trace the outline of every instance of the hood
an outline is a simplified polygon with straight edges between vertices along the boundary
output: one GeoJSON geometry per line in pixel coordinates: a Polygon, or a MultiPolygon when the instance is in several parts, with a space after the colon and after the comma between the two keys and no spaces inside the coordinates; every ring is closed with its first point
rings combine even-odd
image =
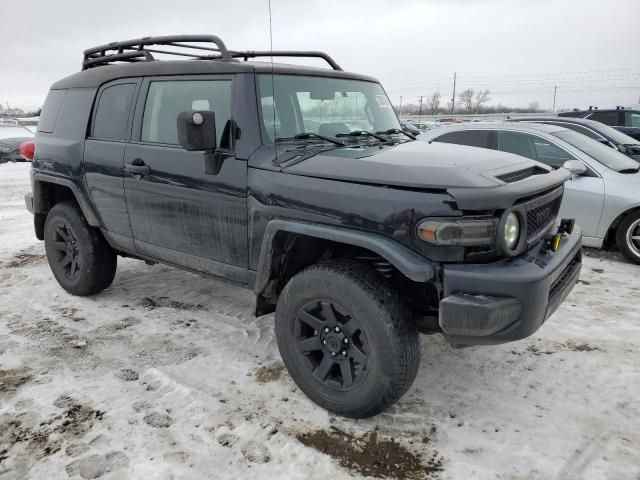
{"type": "Polygon", "coordinates": [[[305,159],[287,167],[288,160],[283,163],[284,173],[355,182],[426,189],[473,188],[492,188],[506,183],[496,177],[536,167],[549,171],[548,167],[520,156],[502,152],[479,148],[434,142],[411,141],[390,146],[386,145],[359,146],[321,151],[314,155],[308,149],[303,152],[305,159]]]}
{"type": "Polygon", "coordinates": [[[32,137],[17,137],[15,138],[10,138],[0,139],[0,145],[6,145],[14,148],[18,148],[22,142],[29,140],[32,140],[32,137]]]}

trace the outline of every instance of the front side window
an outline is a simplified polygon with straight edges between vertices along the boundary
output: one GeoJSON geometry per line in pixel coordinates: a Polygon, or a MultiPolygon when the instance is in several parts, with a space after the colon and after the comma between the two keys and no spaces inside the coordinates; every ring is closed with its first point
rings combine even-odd
{"type": "Polygon", "coordinates": [[[553,167],[561,167],[566,161],[575,159],[572,155],[549,141],[535,135],[520,132],[500,131],[497,134],[497,148],[498,150],[515,154],[541,162],[553,167]]]}
{"type": "Polygon", "coordinates": [[[600,135],[592,130],[583,126],[575,124],[558,122],[553,124],[555,125],[572,130],[585,135],[591,138],[596,140],[600,140],[604,138],[600,135]]]}
{"type": "Polygon", "coordinates": [[[99,139],[108,140],[125,141],[126,137],[130,108],[135,89],[135,84],[119,84],[108,87],[103,90],[100,96],[94,120],[92,132],[92,137],[99,139]]]}
{"type": "Polygon", "coordinates": [[[489,148],[490,131],[484,130],[467,130],[463,131],[456,131],[445,134],[434,139],[435,142],[450,143],[454,144],[471,146],[483,148],[489,148]]]}
{"type": "Polygon", "coordinates": [[[312,133],[325,136],[334,137],[356,131],[378,132],[393,129],[400,129],[400,125],[387,96],[380,85],[373,82],[325,77],[261,74],[259,78],[260,101],[264,128],[271,141],[280,138],[289,138],[302,133],[312,133]]]}
{"type": "Polygon", "coordinates": [[[217,143],[220,148],[231,148],[231,128],[232,80],[194,80],[192,81],[155,81],[150,83],[144,110],[141,139],[142,142],[172,145],[178,145],[177,126],[177,117],[182,111],[197,110],[207,110],[215,113],[217,143]]]}

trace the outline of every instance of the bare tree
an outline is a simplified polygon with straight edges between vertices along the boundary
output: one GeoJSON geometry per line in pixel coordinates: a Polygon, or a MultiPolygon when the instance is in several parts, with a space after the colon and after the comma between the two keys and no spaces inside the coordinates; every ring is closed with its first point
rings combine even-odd
{"type": "Polygon", "coordinates": [[[489,101],[489,91],[490,90],[486,89],[483,91],[478,91],[475,97],[475,106],[474,110],[477,114],[478,110],[482,107],[482,105],[489,101]]]}
{"type": "Polygon", "coordinates": [[[540,105],[538,101],[533,101],[531,102],[530,102],[527,108],[531,111],[533,112],[537,112],[540,111],[540,105]]]}
{"type": "Polygon", "coordinates": [[[470,113],[473,111],[474,105],[474,100],[473,102],[474,94],[474,90],[470,88],[458,93],[458,99],[461,106],[463,110],[465,110],[470,113]]]}
{"type": "Polygon", "coordinates": [[[441,96],[440,92],[436,90],[427,100],[427,108],[431,115],[433,115],[437,114],[440,108],[441,96]]]}

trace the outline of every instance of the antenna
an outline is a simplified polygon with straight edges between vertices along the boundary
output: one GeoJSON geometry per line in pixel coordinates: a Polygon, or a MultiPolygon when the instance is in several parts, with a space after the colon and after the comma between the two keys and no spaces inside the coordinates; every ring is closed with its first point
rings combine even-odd
{"type": "MultiPolygon", "coordinates": [[[[274,72],[274,66],[273,55],[270,56],[271,66],[271,75],[272,97],[273,107],[272,105],[273,117],[273,134],[275,157],[276,165],[278,155],[277,146],[275,141],[276,135],[276,104],[275,95],[274,72]]],[[[271,0],[268,0],[269,20],[270,51],[271,55],[273,52],[273,43],[272,20],[272,15],[271,0]]]]}

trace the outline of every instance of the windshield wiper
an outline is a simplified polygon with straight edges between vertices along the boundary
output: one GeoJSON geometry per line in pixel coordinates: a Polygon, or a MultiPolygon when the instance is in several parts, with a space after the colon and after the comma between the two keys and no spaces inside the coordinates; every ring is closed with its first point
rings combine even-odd
{"type": "Polygon", "coordinates": [[[292,137],[279,137],[274,140],[277,142],[291,141],[300,140],[315,139],[319,139],[338,145],[343,146],[347,145],[345,143],[339,140],[330,137],[309,132],[303,132],[296,135],[292,137]]]}
{"type": "Polygon", "coordinates": [[[377,139],[385,143],[389,142],[389,140],[377,134],[364,130],[355,130],[357,131],[352,131],[348,133],[340,133],[336,134],[336,137],[356,137],[363,136],[372,137],[377,139]]]}
{"type": "Polygon", "coordinates": [[[376,132],[376,134],[384,134],[388,135],[395,134],[403,134],[410,138],[414,140],[418,139],[417,138],[416,136],[410,133],[400,129],[394,128],[393,128],[383,131],[376,132]]]}

